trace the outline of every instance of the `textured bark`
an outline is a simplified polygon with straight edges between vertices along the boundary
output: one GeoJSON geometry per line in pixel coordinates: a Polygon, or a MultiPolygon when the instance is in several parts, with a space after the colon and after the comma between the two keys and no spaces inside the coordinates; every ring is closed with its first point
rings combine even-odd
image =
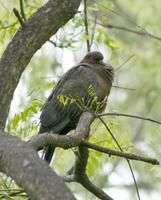
{"type": "Polygon", "coordinates": [[[80,3],[80,0],[64,0],[62,1],[58,0],[49,0],[46,4],[27,20],[23,27],[19,29],[5,51],[0,61],[0,102],[1,100],[0,107],[0,126],[4,127],[8,113],[10,104],[13,97],[13,94],[22,73],[32,57],[35,52],[62,26],[71,18],[72,18],[77,11],[78,7],[80,3]]]}
{"type": "Polygon", "coordinates": [[[22,141],[18,138],[10,135],[0,130],[0,171],[1,171],[15,180],[17,184],[23,188],[30,198],[32,200],[51,200],[55,199],[64,200],[64,199],[69,200],[74,200],[75,198],[69,190],[64,184],[63,182],[48,165],[47,163],[39,158],[37,152],[29,145],[22,141]]]}

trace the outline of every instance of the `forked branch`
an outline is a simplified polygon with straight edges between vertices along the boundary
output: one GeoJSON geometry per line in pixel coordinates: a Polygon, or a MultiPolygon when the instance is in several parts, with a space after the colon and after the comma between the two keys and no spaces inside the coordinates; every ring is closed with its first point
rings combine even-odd
{"type": "Polygon", "coordinates": [[[74,181],[79,183],[92,193],[97,197],[104,200],[111,200],[113,199],[109,196],[102,190],[94,185],[89,179],[86,173],[86,167],[88,160],[88,149],[92,149],[109,155],[110,156],[115,156],[122,157],[129,161],[130,160],[136,160],[141,161],[155,165],[159,165],[159,161],[155,159],[122,152],[118,151],[115,151],[105,147],[103,147],[90,143],[85,139],[89,137],[90,126],[94,119],[94,114],[88,112],[84,112],[81,117],[80,119],[74,135],[69,135],[61,136],[63,135],[52,134],[46,133],[32,137],[31,140],[27,142],[27,144],[32,146],[37,149],[40,149],[45,146],[52,145],[66,149],[74,147],[78,147],[78,150],[74,167],[70,170],[70,174],[64,177],[64,180],[68,182],[72,182],[74,181]]]}

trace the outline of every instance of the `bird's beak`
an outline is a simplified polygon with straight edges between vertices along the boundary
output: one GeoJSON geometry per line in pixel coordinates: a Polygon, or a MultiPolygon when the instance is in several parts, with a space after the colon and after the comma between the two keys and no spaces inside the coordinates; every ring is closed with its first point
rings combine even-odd
{"type": "Polygon", "coordinates": [[[105,62],[101,61],[99,61],[99,65],[100,64],[105,66],[107,64],[105,62]]]}

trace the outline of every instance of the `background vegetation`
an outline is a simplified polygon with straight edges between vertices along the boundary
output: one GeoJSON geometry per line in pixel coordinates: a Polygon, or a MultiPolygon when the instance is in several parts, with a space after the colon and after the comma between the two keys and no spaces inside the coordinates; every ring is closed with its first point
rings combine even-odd
{"type": "MultiPolygon", "coordinates": [[[[6,130],[23,138],[28,139],[32,135],[38,132],[40,108],[46,99],[56,81],[64,72],[75,64],[79,62],[86,53],[86,39],[92,40],[91,50],[97,50],[103,52],[106,62],[111,63],[116,69],[131,56],[135,55],[116,72],[114,86],[111,92],[107,108],[108,112],[126,113],[148,117],[161,121],[160,106],[161,108],[161,59],[160,55],[161,49],[161,26],[160,22],[161,14],[160,10],[161,2],[158,0],[153,1],[141,0],[132,1],[124,0],[120,1],[114,0],[96,0],[92,1],[88,0],[87,2],[89,37],[85,31],[84,22],[83,3],[79,10],[81,11],[55,35],[35,54],[23,75],[14,95],[6,130]],[[123,87],[128,89],[118,88],[123,87]]],[[[111,117],[107,116],[105,119],[118,140],[124,151],[133,152],[161,159],[161,149],[160,145],[161,137],[161,127],[151,123],[138,120],[120,117],[111,117]]],[[[115,200],[119,199],[121,194],[122,199],[137,199],[133,181],[128,167],[124,159],[117,159],[97,152],[91,151],[88,166],[88,173],[93,181],[100,187],[105,189],[115,200]]],[[[161,178],[160,167],[155,167],[139,162],[132,162],[133,167],[139,188],[141,199],[147,200],[149,199],[154,200],[160,198],[161,184],[161,178]]],[[[0,0],[0,10],[1,14],[0,27],[0,53],[2,53],[9,42],[20,25],[12,10],[15,8],[19,9],[19,0],[9,1],[11,0],[4,1],[0,0]]],[[[74,162],[74,154],[72,150],[66,151],[58,149],[52,163],[55,169],[59,174],[63,174],[71,167],[74,162]]],[[[100,122],[96,120],[92,127],[90,140],[104,146],[117,149],[115,144],[100,122]]],[[[10,179],[1,174],[0,179],[0,199],[24,199],[25,197],[15,194],[17,187],[10,179]]],[[[23,5],[26,18],[30,16],[40,7],[44,4],[45,0],[26,0],[23,5]]],[[[80,199],[95,199],[92,195],[83,189],[79,185],[69,184],[76,196],[80,199]]]]}

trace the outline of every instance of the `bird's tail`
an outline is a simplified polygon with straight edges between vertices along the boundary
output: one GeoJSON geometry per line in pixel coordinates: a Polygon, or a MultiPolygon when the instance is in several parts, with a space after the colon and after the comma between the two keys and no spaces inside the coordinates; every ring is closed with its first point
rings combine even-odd
{"type": "Polygon", "coordinates": [[[45,160],[50,164],[51,161],[55,150],[55,147],[50,147],[52,146],[48,147],[45,147],[44,152],[44,160],[45,160]]]}

